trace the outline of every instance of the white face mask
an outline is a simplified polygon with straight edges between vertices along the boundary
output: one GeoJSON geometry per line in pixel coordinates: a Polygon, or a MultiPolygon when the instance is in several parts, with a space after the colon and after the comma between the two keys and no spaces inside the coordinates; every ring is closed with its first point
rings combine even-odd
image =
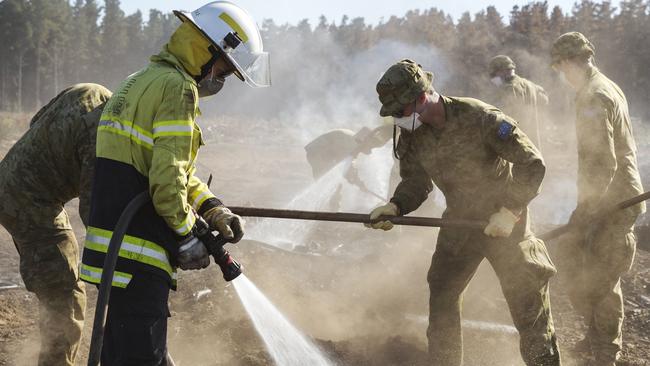
{"type": "Polygon", "coordinates": [[[503,81],[501,77],[500,76],[496,76],[490,79],[490,81],[496,86],[501,86],[503,83],[503,81]]]}
{"type": "Polygon", "coordinates": [[[570,86],[571,86],[571,84],[568,80],[565,73],[561,71],[559,73],[559,78],[563,84],[570,86]]]}
{"type": "Polygon", "coordinates": [[[397,118],[393,118],[393,123],[397,126],[405,129],[408,131],[414,130],[418,128],[422,125],[422,123],[419,118],[421,116],[417,113],[413,113],[413,115],[405,117],[397,118]],[[414,117],[415,119],[415,124],[414,121],[414,117]]]}

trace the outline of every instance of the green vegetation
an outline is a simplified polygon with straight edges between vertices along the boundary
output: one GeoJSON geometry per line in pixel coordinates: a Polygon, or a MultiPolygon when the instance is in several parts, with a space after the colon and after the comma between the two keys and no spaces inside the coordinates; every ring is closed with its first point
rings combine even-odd
{"type": "MultiPolygon", "coordinates": [[[[514,57],[524,75],[537,79],[548,79],[548,51],[555,38],[566,31],[575,30],[583,32],[597,46],[597,63],[627,94],[634,113],[646,119],[649,115],[650,66],[650,0],[622,1],[616,6],[609,2],[581,1],[568,12],[558,7],[549,10],[547,2],[534,2],[512,9],[509,22],[491,6],[474,15],[466,13],[457,21],[438,9],[407,11],[403,17],[393,16],[377,25],[367,25],[363,18],[344,18],[334,23],[323,16],[313,28],[306,19],[295,25],[279,25],[268,19],[262,22],[262,32],[269,52],[281,52],[299,37],[305,54],[333,57],[318,46],[323,37],[330,37],[351,56],[386,40],[434,47],[448,59],[453,76],[445,88],[453,94],[480,96],[485,84],[484,76],[487,62],[494,54],[507,53],[514,57]]],[[[97,82],[112,88],[127,75],[145,65],[149,55],[156,53],[178,24],[173,15],[151,9],[148,22],[144,22],[140,11],[126,16],[121,9],[119,0],[105,0],[101,6],[96,0],[75,0],[72,4],[65,0],[3,0],[0,4],[0,110],[35,110],[64,86],[77,82],[97,82]]],[[[282,81],[286,84],[293,82],[289,76],[282,81]]]]}

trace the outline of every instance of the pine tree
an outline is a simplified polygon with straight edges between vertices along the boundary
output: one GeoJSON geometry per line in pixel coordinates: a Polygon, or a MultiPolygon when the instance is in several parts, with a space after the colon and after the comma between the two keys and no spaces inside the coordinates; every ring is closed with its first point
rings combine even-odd
{"type": "Polygon", "coordinates": [[[24,104],[24,97],[25,71],[28,63],[27,54],[33,51],[33,30],[30,17],[31,7],[27,1],[23,0],[5,0],[0,3],[0,41],[3,46],[3,55],[0,59],[2,66],[2,108],[22,112],[24,104]],[[12,98],[10,89],[14,89],[15,93],[12,98]]]}
{"type": "Polygon", "coordinates": [[[110,87],[116,86],[115,76],[119,81],[129,73],[124,67],[127,47],[127,32],[125,17],[123,12],[120,8],[120,0],[105,0],[104,7],[104,14],[101,25],[101,47],[98,53],[100,56],[100,63],[102,70],[100,81],[110,87]]]}

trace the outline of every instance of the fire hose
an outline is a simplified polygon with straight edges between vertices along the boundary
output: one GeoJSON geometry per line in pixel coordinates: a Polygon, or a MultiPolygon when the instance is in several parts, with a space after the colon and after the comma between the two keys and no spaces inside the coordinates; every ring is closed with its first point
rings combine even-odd
{"type": "MultiPolygon", "coordinates": [[[[107,313],[113,277],[122,241],[131,221],[140,208],[152,200],[147,192],[142,192],[132,199],[122,213],[114,229],[109,244],[105,259],[99,287],[88,360],[88,366],[99,366],[107,313]]],[[[233,259],[227,251],[223,248],[227,241],[219,235],[214,235],[205,221],[197,216],[195,234],[205,245],[209,253],[219,266],[226,281],[232,281],[241,274],[241,265],[233,259]]],[[[167,354],[167,361],[169,365],[174,365],[171,355],[167,354]]]]}

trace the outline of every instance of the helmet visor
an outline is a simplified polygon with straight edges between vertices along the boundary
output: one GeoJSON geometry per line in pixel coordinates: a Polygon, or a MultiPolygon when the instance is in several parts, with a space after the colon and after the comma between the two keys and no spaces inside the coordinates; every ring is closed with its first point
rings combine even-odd
{"type": "Polygon", "coordinates": [[[236,49],[229,53],[227,53],[228,57],[244,80],[249,86],[257,88],[262,87],[267,87],[271,85],[270,62],[269,53],[265,52],[249,53],[242,48],[241,52],[236,49]]]}

